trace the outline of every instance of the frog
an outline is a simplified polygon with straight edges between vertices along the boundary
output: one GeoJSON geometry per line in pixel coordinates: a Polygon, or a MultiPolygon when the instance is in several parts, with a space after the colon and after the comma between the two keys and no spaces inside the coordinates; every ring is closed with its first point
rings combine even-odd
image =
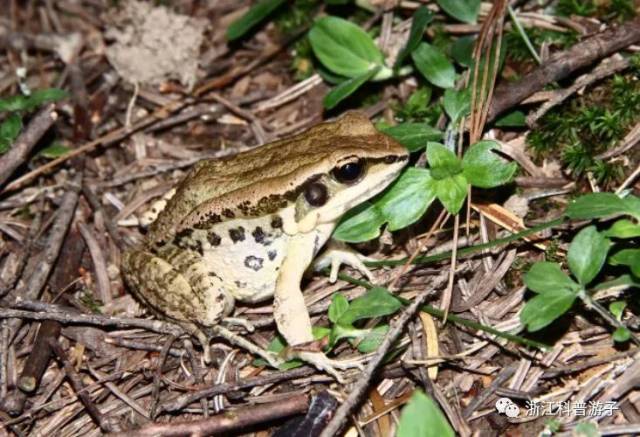
{"type": "Polygon", "coordinates": [[[218,337],[259,356],[275,367],[282,363],[283,357],[264,350],[231,329],[230,325],[243,322],[231,316],[237,301],[253,305],[273,298],[273,315],[277,329],[289,346],[287,359],[297,358],[341,380],[341,371],[360,364],[328,358],[322,350],[308,346],[314,344],[311,320],[301,289],[302,277],[311,265],[317,269],[330,266],[330,279],[334,282],[341,264],[350,265],[371,278],[363,257],[345,245],[330,239],[335,228],[347,211],[380,193],[396,179],[408,160],[408,150],[393,138],[379,131],[364,113],[351,110],[338,119],[318,124],[302,133],[248,150],[226,158],[202,160],[196,163],[181,182],[151,209],[155,215],[141,244],[124,252],[121,265],[124,278],[135,296],[159,315],[176,322],[199,340],[204,349],[205,361],[210,360],[209,343],[212,338],[218,337]]]}

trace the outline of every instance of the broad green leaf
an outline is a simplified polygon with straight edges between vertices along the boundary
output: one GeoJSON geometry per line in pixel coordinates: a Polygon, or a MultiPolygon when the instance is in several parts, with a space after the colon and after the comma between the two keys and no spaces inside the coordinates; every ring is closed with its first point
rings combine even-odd
{"type": "Polygon", "coordinates": [[[326,109],[333,109],[340,102],[352,94],[365,83],[369,80],[381,69],[378,66],[359,76],[347,80],[339,84],[330,91],[325,97],[323,101],[323,104],[326,109]]]}
{"type": "Polygon", "coordinates": [[[321,77],[325,81],[335,85],[339,85],[350,78],[343,76],[335,74],[329,70],[321,64],[318,64],[316,70],[316,71],[321,77]]]}
{"type": "Polygon", "coordinates": [[[433,18],[432,12],[425,6],[420,6],[413,15],[411,27],[407,42],[403,48],[399,53],[393,68],[395,69],[399,68],[407,56],[416,49],[421,41],[426,28],[433,18]]]}
{"type": "Polygon", "coordinates": [[[431,83],[442,88],[452,88],[455,84],[455,79],[456,75],[454,67],[444,54],[437,48],[426,43],[422,42],[411,54],[414,62],[417,68],[426,79],[431,83]]]}
{"type": "Polygon", "coordinates": [[[319,19],[315,22],[309,33],[309,39],[314,53],[326,68],[337,74],[351,78],[357,77],[369,72],[374,67],[383,65],[383,56],[371,37],[360,27],[346,20],[336,17],[328,16],[319,19]]]}
{"type": "Polygon", "coordinates": [[[462,159],[463,173],[471,185],[481,188],[491,188],[505,184],[511,181],[517,169],[517,164],[513,162],[509,163],[491,150],[495,149],[499,149],[499,144],[491,140],[484,140],[476,143],[467,150],[462,159]]]}
{"type": "Polygon", "coordinates": [[[376,203],[382,213],[389,224],[387,229],[394,231],[406,227],[420,219],[433,201],[435,197],[435,192],[433,189],[433,180],[428,170],[412,167],[406,169],[376,203]]]}
{"type": "Polygon", "coordinates": [[[464,175],[460,174],[455,176],[440,180],[434,180],[434,187],[436,196],[450,214],[457,214],[461,208],[467,195],[468,183],[464,175]]]}
{"type": "Polygon", "coordinates": [[[11,113],[0,125],[0,154],[4,153],[9,150],[10,146],[15,140],[19,134],[22,128],[22,119],[20,115],[15,113],[11,113]]]}
{"type": "Polygon", "coordinates": [[[445,111],[449,117],[452,124],[456,124],[465,116],[470,112],[470,94],[469,89],[458,90],[452,89],[446,89],[444,95],[443,104],[445,111]]]}
{"type": "Polygon", "coordinates": [[[480,0],[437,0],[438,5],[448,14],[454,18],[467,23],[474,24],[476,23],[480,8],[480,0]]]}
{"type": "Polygon", "coordinates": [[[640,280],[636,279],[630,274],[626,274],[612,280],[607,281],[599,283],[592,288],[593,292],[594,291],[613,289],[617,289],[624,290],[628,288],[640,288],[640,280]]]}
{"type": "Polygon", "coordinates": [[[341,316],[337,323],[344,325],[350,325],[354,322],[361,319],[379,317],[392,314],[399,310],[403,304],[394,296],[384,288],[380,287],[374,287],[361,296],[351,301],[348,309],[341,316]]]}
{"type": "Polygon", "coordinates": [[[622,343],[627,342],[631,338],[631,334],[629,330],[623,327],[619,327],[613,332],[612,337],[615,342],[622,343]]]}
{"type": "Polygon", "coordinates": [[[608,230],[604,232],[604,235],[608,237],[627,239],[632,238],[640,237],[640,224],[638,224],[626,219],[620,219],[615,222],[608,230]]]}
{"type": "Polygon", "coordinates": [[[627,209],[627,213],[632,216],[636,218],[636,220],[640,221],[640,197],[632,195],[628,195],[622,199],[627,209]]]}
{"type": "Polygon", "coordinates": [[[429,142],[427,145],[427,158],[431,170],[431,174],[434,179],[439,180],[455,176],[462,172],[462,163],[454,153],[442,144],[434,142],[429,142]]]}
{"type": "Polygon", "coordinates": [[[459,38],[455,40],[451,46],[451,55],[456,62],[465,67],[470,68],[473,66],[473,51],[475,43],[475,36],[465,36],[459,38]]]}
{"type": "Polygon", "coordinates": [[[569,218],[577,220],[586,220],[605,217],[613,215],[624,214],[628,212],[627,204],[619,197],[613,193],[591,193],[579,197],[574,201],[568,205],[565,213],[569,218]]]}
{"type": "Polygon", "coordinates": [[[359,342],[357,346],[358,351],[362,353],[368,353],[376,351],[377,349],[384,339],[389,329],[389,325],[383,324],[375,327],[361,337],[359,342]]]}
{"type": "Polygon", "coordinates": [[[255,4],[243,15],[238,19],[231,23],[226,32],[226,36],[229,41],[235,40],[243,36],[256,25],[262,21],[286,1],[284,0],[261,0],[255,4]]]}
{"type": "Polygon", "coordinates": [[[455,437],[454,432],[435,402],[419,390],[415,390],[407,405],[403,408],[398,425],[397,437],[455,437]]]}
{"type": "Polygon", "coordinates": [[[338,240],[354,243],[362,242],[377,238],[380,234],[380,228],[386,221],[385,217],[377,205],[366,202],[349,211],[341,220],[334,232],[332,237],[338,240]]]}
{"type": "Polygon", "coordinates": [[[630,248],[620,250],[613,254],[609,259],[609,263],[612,265],[625,265],[629,267],[631,271],[636,277],[640,277],[640,249],[630,248]]]}
{"type": "Polygon", "coordinates": [[[557,263],[549,262],[536,262],[524,276],[524,284],[531,290],[540,294],[556,292],[558,290],[570,291],[575,294],[581,288],[568,275],[563,272],[557,263]]]}
{"type": "Polygon", "coordinates": [[[577,297],[576,293],[561,288],[557,288],[537,295],[528,301],[526,303],[520,315],[520,320],[531,332],[539,330],[547,326],[570,309],[577,297]]]}
{"type": "Polygon", "coordinates": [[[328,317],[331,322],[336,323],[340,318],[349,308],[349,303],[345,296],[340,293],[337,293],[333,295],[331,303],[328,310],[328,317]]]}
{"type": "Polygon", "coordinates": [[[597,275],[600,271],[606,260],[611,243],[604,235],[598,232],[595,226],[590,226],[583,229],[575,236],[570,245],[567,256],[568,265],[571,271],[581,285],[585,286],[591,282],[597,275]]]}
{"type": "Polygon", "coordinates": [[[54,142],[54,143],[47,147],[41,150],[38,155],[46,158],[53,159],[57,158],[64,155],[72,150],[71,148],[62,144],[58,142],[54,142]]]}
{"type": "Polygon", "coordinates": [[[381,130],[383,132],[391,136],[406,147],[411,153],[425,147],[428,141],[437,141],[441,140],[443,135],[441,131],[424,123],[403,123],[395,126],[388,127],[381,130]]]}
{"type": "Polygon", "coordinates": [[[526,127],[526,118],[525,114],[521,111],[516,110],[509,113],[505,115],[500,118],[495,122],[495,126],[500,127],[526,127]]]}
{"type": "Polygon", "coordinates": [[[45,103],[57,101],[64,99],[68,97],[68,93],[63,90],[55,88],[47,88],[49,89],[34,90],[29,96],[21,95],[12,96],[5,99],[0,99],[0,112],[5,111],[13,112],[18,111],[29,111],[34,109],[45,103]]]}

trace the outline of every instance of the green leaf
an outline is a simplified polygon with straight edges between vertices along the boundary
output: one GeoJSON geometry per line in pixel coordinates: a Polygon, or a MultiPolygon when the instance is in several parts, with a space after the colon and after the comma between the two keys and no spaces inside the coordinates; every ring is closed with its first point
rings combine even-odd
{"type": "Polygon", "coordinates": [[[567,290],[558,288],[558,289],[549,290],[535,296],[526,303],[520,315],[520,320],[531,332],[539,330],[547,326],[570,309],[576,299],[577,294],[567,290]]]}
{"type": "Polygon", "coordinates": [[[598,429],[597,425],[591,422],[582,422],[577,425],[574,430],[573,436],[578,437],[600,437],[601,435],[598,429]]]}
{"type": "Polygon", "coordinates": [[[440,180],[434,180],[434,187],[436,195],[447,211],[452,214],[457,214],[461,208],[467,195],[468,183],[464,175],[460,174],[455,176],[440,180]]]}
{"type": "Polygon", "coordinates": [[[431,170],[431,174],[434,179],[439,180],[455,176],[462,172],[462,163],[454,153],[442,144],[434,142],[429,142],[427,145],[427,157],[431,170]]]}
{"type": "Polygon", "coordinates": [[[401,229],[414,223],[421,218],[435,198],[435,192],[433,189],[433,180],[428,170],[412,167],[408,167],[401,175],[382,196],[376,203],[376,204],[389,224],[388,228],[391,231],[401,229]]]}
{"type": "Polygon", "coordinates": [[[276,9],[283,4],[286,0],[261,0],[255,4],[243,15],[238,19],[231,23],[226,32],[226,36],[229,41],[235,40],[243,36],[256,25],[262,21],[272,13],[276,9]]]}
{"type": "Polygon", "coordinates": [[[591,193],[579,197],[568,206],[565,213],[569,218],[577,220],[587,220],[628,213],[628,205],[619,197],[613,193],[591,193]]]}
{"type": "Polygon", "coordinates": [[[615,342],[622,343],[627,342],[631,338],[631,334],[629,330],[623,327],[619,327],[613,332],[612,337],[615,342]]]}
{"type": "Polygon", "coordinates": [[[337,74],[351,78],[358,77],[370,72],[373,67],[383,66],[383,56],[371,37],[360,27],[346,20],[336,17],[329,16],[318,19],[309,32],[309,39],[313,50],[315,54],[325,67],[337,74]]]}
{"type": "Polygon", "coordinates": [[[332,109],[336,106],[343,100],[355,92],[360,87],[374,76],[381,68],[378,66],[359,76],[347,80],[339,84],[330,91],[324,98],[323,103],[325,109],[332,109]]]}
{"type": "Polygon", "coordinates": [[[426,43],[422,42],[411,54],[413,60],[417,68],[426,79],[431,83],[442,88],[452,88],[455,84],[456,73],[454,67],[444,54],[437,48],[426,43]]]}
{"type": "Polygon", "coordinates": [[[331,322],[336,323],[340,318],[349,308],[349,303],[345,296],[340,293],[337,293],[333,295],[331,303],[328,310],[328,317],[331,322]]]}
{"type": "Polygon", "coordinates": [[[552,293],[558,290],[569,291],[576,294],[580,288],[568,275],[563,272],[557,263],[549,262],[536,262],[524,276],[524,283],[529,289],[539,294],[552,293]]]}
{"type": "Polygon", "coordinates": [[[357,346],[358,351],[362,353],[370,353],[376,351],[384,339],[389,329],[389,325],[383,324],[375,327],[367,332],[367,333],[360,337],[360,341],[357,346]]]}
{"type": "Polygon", "coordinates": [[[454,18],[467,23],[474,24],[476,23],[480,8],[480,0],[437,0],[438,5],[448,14],[454,18]]]}
{"type": "Polygon", "coordinates": [[[379,317],[392,314],[399,310],[402,306],[402,303],[386,289],[381,287],[374,287],[363,295],[351,301],[348,309],[341,316],[337,323],[343,325],[350,325],[354,322],[361,319],[379,317]]]}
{"type": "Polygon", "coordinates": [[[624,301],[616,301],[609,304],[609,310],[618,321],[622,320],[623,311],[627,305],[628,304],[624,301]]]}
{"type": "Polygon", "coordinates": [[[615,222],[608,230],[604,232],[604,235],[608,237],[627,239],[632,238],[640,237],[640,225],[626,219],[620,219],[615,222]]]}
{"type": "MultiPolygon", "coordinates": [[[[278,354],[282,352],[287,345],[285,340],[278,334],[273,339],[267,347],[267,351],[278,354]]],[[[312,333],[314,340],[319,340],[330,335],[331,330],[329,328],[313,326],[312,329],[312,333]]],[[[304,364],[302,361],[294,359],[286,362],[278,366],[278,370],[287,370],[299,367],[304,364]]],[[[263,358],[258,358],[253,361],[253,366],[270,366],[263,358]]]]}
{"type": "Polygon", "coordinates": [[[495,126],[500,127],[526,127],[526,118],[525,114],[521,111],[516,110],[509,113],[500,118],[495,122],[495,126]]]}
{"type": "Polygon", "coordinates": [[[600,271],[606,260],[611,243],[605,236],[598,232],[595,226],[590,226],[583,229],[575,236],[570,245],[567,256],[569,268],[580,284],[585,286],[591,282],[597,275],[600,271]]]}
{"type": "Polygon", "coordinates": [[[446,437],[454,437],[455,433],[434,401],[419,390],[415,390],[407,405],[402,411],[398,426],[397,437],[427,437],[431,436],[446,437]]]}
{"type": "Polygon", "coordinates": [[[475,36],[465,36],[459,38],[455,40],[451,47],[451,54],[455,61],[461,65],[465,67],[469,68],[473,66],[473,50],[475,42],[475,36]]]}
{"type": "Polygon", "coordinates": [[[9,97],[5,99],[0,99],[0,112],[5,111],[13,112],[18,111],[29,111],[34,109],[45,103],[57,101],[64,99],[68,97],[68,93],[63,90],[55,88],[34,90],[30,95],[18,95],[9,97]]]}
{"type": "Polygon", "coordinates": [[[362,242],[377,238],[380,234],[380,227],[387,221],[378,206],[369,202],[365,202],[347,212],[343,217],[333,233],[332,238],[342,241],[354,243],[362,242]]]}
{"type": "Polygon", "coordinates": [[[391,136],[407,148],[411,153],[425,147],[428,141],[437,141],[441,140],[443,135],[441,131],[424,123],[403,123],[395,126],[388,127],[381,130],[383,132],[391,136]]]}
{"type": "Polygon", "coordinates": [[[452,89],[446,89],[444,95],[443,104],[445,111],[451,120],[451,124],[456,124],[465,116],[470,112],[470,94],[469,89],[458,90],[452,89]]]}
{"type": "Polygon", "coordinates": [[[609,259],[609,263],[612,265],[625,265],[630,267],[631,271],[636,277],[640,277],[640,249],[631,248],[629,249],[623,249],[618,251],[612,255],[609,259]]]}
{"type": "Polygon", "coordinates": [[[0,125],[0,154],[4,153],[9,150],[9,149],[19,134],[22,128],[22,117],[18,114],[12,112],[0,125]]]}
{"type": "Polygon", "coordinates": [[[40,156],[51,159],[54,159],[64,155],[72,150],[70,147],[64,145],[59,142],[55,142],[47,147],[41,150],[38,154],[40,156]]]}
{"type": "Polygon", "coordinates": [[[393,68],[398,69],[409,54],[415,50],[421,41],[425,30],[427,26],[433,19],[433,13],[425,6],[420,6],[413,15],[410,32],[406,44],[399,53],[393,68]]]}
{"type": "Polygon", "coordinates": [[[476,143],[469,148],[464,155],[462,160],[463,172],[469,183],[475,187],[484,188],[491,188],[505,184],[511,181],[517,169],[517,164],[513,162],[509,163],[491,150],[495,149],[499,149],[499,144],[491,140],[484,140],[476,143]]]}
{"type": "Polygon", "coordinates": [[[612,280],[599,283],[592,288],[593,292],[601,290],[616,289],[624,290],[628,288],[640,288],[640,282],[631,275],[626,274],[612,280]]]}

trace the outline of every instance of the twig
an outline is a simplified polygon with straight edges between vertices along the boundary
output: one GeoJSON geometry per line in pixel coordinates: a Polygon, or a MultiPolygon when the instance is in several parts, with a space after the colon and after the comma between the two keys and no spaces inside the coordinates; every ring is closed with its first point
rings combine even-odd
{"type": "Polygon", "coordinates": [[[51,348],[63,366],[66,374],[78,397],[93,420],[99,425],[101,430],[105,432],[110,432],[111,428],[102,416],[83,387],[82,382],[74,367],[69,361],[64,350],[62,348],[56,339],[52,339],[49,344],[51,348]]]}
{"type": "Polygon", "coordinates": [[[82,223],[78,223],[77,226],[88,248],[93,264],[98,297],[102,303],[107,304],[112,303],[111,284],[108,276],[105,256],[100,245],[94,236],[94,232],[90,231],[86,224],[82,223]]]}
{"type": "Polygon", "coordinates": [[[48,364],[51,355],[50,342],[57,339],[60,334],[61,326],[59,323],[52,321],[45,321],[40,327],[30,355],[26,361],[20,377],[18,380],[18,386],[24,393],[32,393],[36,391],[42,376],[48,364]]]}
{"type": "Polygon", "coordinates": [[[176,336],[172,335],[165,341],[158,360],[158,364],[156,370],[154,374],[153,383],[152,399],[151,404],[149,411],[149,417],[154,418],[156,417],[158,403],[159,401],[160,389],[162,374],[162,370],[168,356],[170,350],[173,343],[176,339],[176,336]]]}
{"type": "Polygon", "coordinates": [[[333,418],[321,434],[320,437],[333,437],[339,434],[348,419],[360,403],[377,371],[391,347],[399,337],[420,306],[422,306],[433,290],[427,289],[416,296],[412,303],[407,307],[396,321],[395,321],[374,355],[369,362],[362,376],[354,385],[351,389],[348,397],[337,410],[333,418]]]}
{"type": "MultiPolygon", "coordinates": [[[[205,419],[187,422],[174,422],[149,425],[137,430],[116,434],[120,436],[134,437],[153,436],[182,436],[189,435],[196,436],[225,434],[235,430],[240,430],[250,426],[301,413],[307,411],[309,404],[309,396],[305,394],[299,394],[280,401],[266,404],[249,406],[241,409],[234,410],[232,414],[222,414],[205,419]]],[[[115,437],[114,433],[111,437],[115,437]]]]}
{"type": "Polygon", "coordinates": [[[233,391],[237,391],[257,386],[261,386],[278,383],[284,381],[302,378],[310,376],[316,373],[315,369],[308,367],[302,367],[295,369],[272,373],[267,375],[250,378],[237,382],[230,382],[216,385],[197,392],[189,393],[179,396],[161,405],[159,412],[176,412],[196,401],[220,394],[224,394],[233,391]]]}
{"type": "Polygon", "coordinates": [[[43,313],[42,310],[30,311],[11,309],[0,307],[0,319],[10,318],[36,320],[54,320],[63,323],[84,324],[122,328],[140,328],[149,330],[158,333],[180,335],[185,332],[179,326],[158,320],[154,320],[134,318],[121,318],[98,315],[93,315],[77,313],[53,312],[43,313]]]}
{"type": "Polygon", "coordinates": [[[24,163],[32,149],[40,139],[58,118],[58,113],[54,110],[55,104],[48,104],[37,112],[28,125],[20,134],[8,152],[1,157],[0,162],[0,187],[3,186],[16,169],[24,163]]]}
{"type": "Polygon", "coordinates": [[[564,51],[554,54],[546,64],[540,66],[514,83],[504,83],[497,87],[492,105],[488,115],[488,121],[494,120],[498,115],[515,106],[549,83],[566,78],[575,71],[588,65],[595,61],[640,41],[640,16],[617,27],[608,29],[581,42],[564,51]]]}
{"type": "Polygon", "coordinates": [[[534,127],[539,119],[547,113],[552,108],[556,106],[581,89],[618,71],[625,69],[629,66],[629,59],[621,57],[620,55],[615,55],[604,60],[591,72],[576,79],[572,85],[564,89],[557,91],[552,98],[539,107],[536,111],[528,115],[526,120],[528,127],[534,127]]]}
{"type": "Polygon", "coordinates": [[[108,232],[111,238],[119,249],[123,250],[127,248],[128,243],[121,235],[114,222],[106,213],[102,207],[99,200],[93,192],[87,185],[83,185],[82,191],[83,195],[87,200],[95,214],[102,214],[107,232],[108,232]]]}
{"type": "Polygon", "coordinates": [[[492,382],[491,385],[473,399],[469,405],[463,410],[463,417],[469,418],[474,411],[478,408],[496,391],[499,386],[505,382],[512,376],[516,369],[518,363],[514,363],[500,372],[492,382]]]}

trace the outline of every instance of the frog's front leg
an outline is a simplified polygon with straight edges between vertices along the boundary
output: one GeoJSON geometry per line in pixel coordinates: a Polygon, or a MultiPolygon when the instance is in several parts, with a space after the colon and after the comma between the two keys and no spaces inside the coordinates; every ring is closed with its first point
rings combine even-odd
{"type": "Polygon", "coordinates": [[[359,364],[352,362],[331,360],[323,352],[312,352],[302,350],[304,345],[313,341],[311,321],[300,287],[300,283],[305,270],[312,260],[314,253],[314,244],[317,234],[312,232],[305,234],[297,234],[290,241],[286,257],[283,262],[276,284],[274,299],[274,318],[279,331],[292,348],[291,355],[313,365],[319,369],[327,372],[342,383],[342,377],[336,369],[361,368],[359,364]],[[296,351],[296,346],[300,347],[296,351]]]}
{"type": "Polygon", "coordinates": [[[330,266],[330,275],[329,279],[331,283],[336,282],[340,266],[345,264],[357,270],[361,273],[366,276],[369,281],[375,282],[375,278],[371,271],[364,264],[365,261],[373,261],[373,259],[363,255],[350,248],[346,243],[333,239],[329,241],[323,253],[314,261],[313,268],[318,271],[330,266]]]}

